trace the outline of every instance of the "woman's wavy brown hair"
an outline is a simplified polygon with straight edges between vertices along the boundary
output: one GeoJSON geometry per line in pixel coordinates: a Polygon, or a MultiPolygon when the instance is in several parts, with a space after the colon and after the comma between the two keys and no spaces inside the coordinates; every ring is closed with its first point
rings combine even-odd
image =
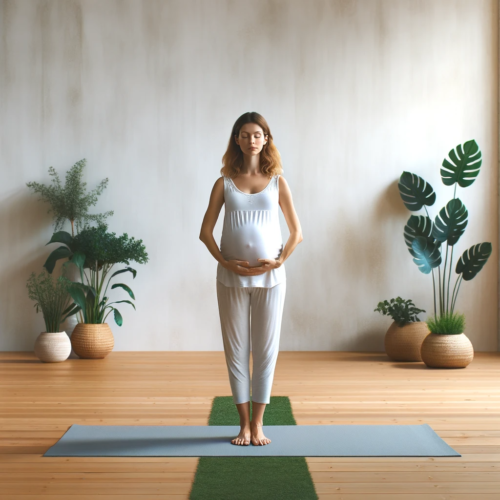
{"type": "Polygon", "coordinates": [[[235,136],[239,136],[240,130],[244,124],[253,123],[261,127],[264,133],[264,136],[268,136],[267,144],[264,145],[260,153],[260,171],[270,177],[283,173],[280,154],[273,142],[273,137],[267,122],[263,116],[256,112],[246,112],[238,118],[233,126],[227,149],[222,159],[223,166],[220,171],[221,175],[233,178],[239,174],[243,165],[243,153],[240,147],[235,141],[235,136]]]}

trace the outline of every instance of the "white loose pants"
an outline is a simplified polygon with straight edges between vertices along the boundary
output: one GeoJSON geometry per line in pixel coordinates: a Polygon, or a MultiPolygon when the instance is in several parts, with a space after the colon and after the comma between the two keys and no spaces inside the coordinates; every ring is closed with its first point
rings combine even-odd
{"type": "Polygon", "coordinates": [[[227,287],[217,280],[217,296],[225,356],[234,403],[238,404],[250,401],[250,383],[252,390],[252,401],[269,404],[276,362],[278,357],[281,326],[286,289],[286,281],[271,288],[253,287],[227,287]],[[253,366],[252,380],[250,382],[250,350],[252,350],[253,366]]]}

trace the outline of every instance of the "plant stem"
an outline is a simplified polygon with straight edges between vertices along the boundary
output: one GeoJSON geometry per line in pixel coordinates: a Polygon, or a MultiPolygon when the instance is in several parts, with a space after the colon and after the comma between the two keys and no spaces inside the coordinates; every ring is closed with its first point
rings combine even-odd
{"type": "MultiPolygon", "coordinates": [[[[103,289],[105,279],[111,266],[104,264],[103,267],[102,272],[102,276],[101,281],[99,285],[99,296],[101,295],[102,287],[103,289]]],[[[105,303],[104,303],[99,312],[99,317],[101,322],[104,323],[104,319],[103,319],[105,303]]],[[[106,294],[103,294],[103,300],[105,295],[106,294]]]]}
{"type": "Polygon", "coordinates": [[[458,286],[454,299],[452,301],[452,312],[453,312],[458,295],[458,294],[463,277],[462,273],[459,278],[459,281],[457,278],[458,286]]]}
{"type": "Polygon", "coordinates": [[[440,266],[438,266],[438,280],[439,286],[438,284],[439,295],[440,313],[441,316],[443,313],[443,309],[441,293],[441,279],[440,266]]]}
{"type": "Polygon", "coordinates": [[[437,316],[436,305],[436,297],[435,282],[434,273],[433,269],[431,269],[433,282],[433,287],[434,305],[434,312],[435,316],[437,316]]]}
{"type": "Polygon", "coordinates": [[[445,262],[443,272],[443,283],[442,287],[443,303],[443,309],[446,310],[445,301],[445,290],[446,282],[445,278],[446,274],[446,269],[448,257],[448,247],[449,245],[447,243],[446,249],[445,262]]]}
{"type": "Polygon", "coordinates": [[[453,257],[454,245],[452,245],[451,248],[452,248],[451,252],[450,263],[449,271],[447,296],[447,311],[448,309],[450,304],[449,303],[449,298],[450,284],[452,265],[453,257]]]}
{"type": "Polygon", "coordinates": [[[99,273],[98,262],[96,259],[96,274],[95,278],[96,282],[95,284],[96,296],[94,302],[94,316],[96,319],[96,323],[98,320],[98,316],[99,296],[99,273]]]}

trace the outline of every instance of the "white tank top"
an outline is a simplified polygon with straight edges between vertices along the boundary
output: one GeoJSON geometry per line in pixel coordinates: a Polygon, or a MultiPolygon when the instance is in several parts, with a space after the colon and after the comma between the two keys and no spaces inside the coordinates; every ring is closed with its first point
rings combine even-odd
{"type": "MultiPolygon", "coordinates": [[[[279,175],[275,175],[264,189],[258,193],[252,194],[244,193],[237,188],[231,178],[224,176],[224,189],[225,213],[220,248],[221,253],[226,260],[243,260],[248,261],[250,266],[256,266],[260,264],[257,259],[262,258],[271,258],[276,259],[281,255],[283,248],[279,218],[279,175]]],[[[241,287],[257,287],[270,288],[286,280],[285,268],[284,264],[277,268],[255,276],[243,276],[227,269],[218,262],[217,271],[217,280],[226,286],[241,287]]]]}

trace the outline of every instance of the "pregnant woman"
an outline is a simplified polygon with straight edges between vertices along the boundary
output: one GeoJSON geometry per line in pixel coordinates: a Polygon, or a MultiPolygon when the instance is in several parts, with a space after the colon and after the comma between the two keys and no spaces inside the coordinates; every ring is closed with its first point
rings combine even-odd
{"type": "Polygon", "coordinates": [[[289,186],[283,177],[279,152],[276,148],[267,122],[259,113],[249,112],[240,116],[233,126],[227,150],[223,158],[222,176],[214,184],[200,233],[200,239],[218,262],[216,287],[225,356],[233,399],[239,412],[241,431],[231,442],[236,445],[265,445],[271,442],[262,431],[265,407],[269,402],[279,348],[281,324],[286,288],[285,261],[303,238],[300,223],[295,211],[289,186]],[[213,236],[213,231],[223,204],[225,211],[220,251],[213,236]],[[279,206],[283,211],[290,233],[287,243],[283,248],[279,220],[279,206]],[[253,374],[250,382],[250,341],[253,361],[253,374]],[[250,421],[250,383],[252,390],[252,421],[250,421]]]}

